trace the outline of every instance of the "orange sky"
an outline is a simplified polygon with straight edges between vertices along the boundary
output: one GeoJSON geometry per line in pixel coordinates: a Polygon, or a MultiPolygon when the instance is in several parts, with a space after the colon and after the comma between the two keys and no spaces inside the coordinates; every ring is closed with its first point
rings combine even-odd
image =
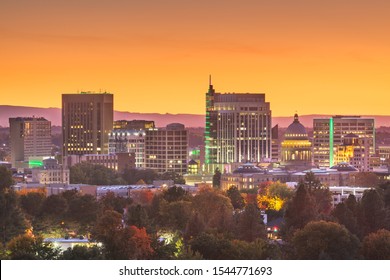
{"type": "Polygon", "coordinates": [[[305,0],[163,0],[50,0],[0,0],[0,104],[45,107],[61,107],[61,94],[82,91],[107,91],[115,94],[115,110],[136,112],[204,113],[205,96],[208,86],[208,75],[212,74],[214,87],[219,92],[265,92],[274,116],[317,113],[338,114],[375,114],[390,115],[390,0],[329,0],[325,1],[305,0]]]}

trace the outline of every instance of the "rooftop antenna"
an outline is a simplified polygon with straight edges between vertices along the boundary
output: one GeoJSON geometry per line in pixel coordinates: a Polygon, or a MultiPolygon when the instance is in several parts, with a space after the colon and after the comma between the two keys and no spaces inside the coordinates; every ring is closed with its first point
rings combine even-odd
{"type": "Polygon", "coordinates": [[[210,92],[214,91],[212,84],[211,75],[210,73],[209,78],[209,90],[210,92]]]}

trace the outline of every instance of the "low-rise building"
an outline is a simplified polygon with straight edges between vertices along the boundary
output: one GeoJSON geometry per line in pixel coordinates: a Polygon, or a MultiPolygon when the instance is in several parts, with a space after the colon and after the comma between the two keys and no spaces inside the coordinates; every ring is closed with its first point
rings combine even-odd
{"type": "Polygon", "coordinates": [[[96,154],[74,155],[68,156],[65,161],[67,166],[71,167],[79,163],[86,162],[91,164],[102,165],[113,170],[121,172],[127,167],[131,168],[135,168],[135,153],[117,153],[115,154],[96,154]]]}

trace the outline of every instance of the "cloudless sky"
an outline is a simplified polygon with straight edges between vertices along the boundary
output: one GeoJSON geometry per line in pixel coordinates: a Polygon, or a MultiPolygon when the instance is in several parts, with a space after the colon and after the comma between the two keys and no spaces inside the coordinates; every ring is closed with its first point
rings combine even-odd
{"type": "Polygon", "coordinates": [[[208,77],[210,73],[217,92],[264,92],[275,116],[290,116],[296,111],[300,114],[320,113],[333,114],[389,114],[390,88],[390,1],[386,0],[205,0],[35,0],[0,0],[0,104],[45,107],[61,107],[61,93],[74,93],[80,91],[107,91],[115,94],[115,110],[135,112],[182,113],[204,114],[205,108],[205,93],[208,87],[208,77]]]}

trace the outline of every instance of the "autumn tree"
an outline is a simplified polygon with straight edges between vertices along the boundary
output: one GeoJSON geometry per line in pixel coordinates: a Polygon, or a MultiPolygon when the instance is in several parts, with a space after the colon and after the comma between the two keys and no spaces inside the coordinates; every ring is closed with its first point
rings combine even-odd
{"type": "Polygon", "coordinates": [[[292,244],[296,253],[295,258],[307,260],[326,259],[332,259],[336,260],[343,259],[356,259],[359,248],[359,241],[357,237],[353,235],[343,226],[337,223],[321,221],[314,221],[307,224],[304,228],[297,231],[292,238],[292,244]]]}
{"type": "Polygon", "coordinates": [[[390,260],[390,231],[382,229],[375,232],[371,233],[364,238],[363,243],[362,250],[364,258],[370,260],[390,260]]]}
{"type": "MultiPolygon", "coordinates": [[[[143,240],[139,241],[139,232],[135,228],[137,227],[124,227],[122,220],[122,216],[117,211],[109,210],[104,212],[104,213],[98,220],[93,231],[93,237],[104,244],[104,252],[107,258],[115,260],[134,259],[143,254],[142,252],[139,252],[140,248],[146,248],[148,251],[147,242],[143,240]],[[136,245],[136,241],[142,242],[136,245]],[[135,238],[134,235],[138,235],[135,238]]],[[[145,252],[147,255],[149,251],[145,252]]],[[[143,235],[143,230],[141,235],[143,235]]]]}
{"type": "Polygon", "coordinates": [[[103,243],[104,245],[104,252],[108,259],[128,259],[129,255],[125,249],[123,244],[121,244],[121,231],[123,228],[122,219],[122,215],[117,212],[112,210],[109,210],[104,212],[102,216],[98,218],[97,222],[92,232],[94,239],[103,243]]]}
{"type": "Polygon", "coordinates": [[[199,213],[202,217],[205,223],[206,228],[213,228],[220,232],[227,231],[231,229],[233,214],[233,207],[231,203],[229,198],[212,190],[204,190],[206,191],[199,192],[192,200],[193,209],[199,213]]]}
{"type": "Polygon", "coordinates": [[[257,204],[260,209],[265,210],[271,210],[280,211],[284,207],[286,203],[293,195],[293,191],[285,184],[281,183],[279,181],[270,183],[266,186],[259,189],[259,193],[257,196],[257,204]]]}
{"type": "Polygon", "coordinates": [[[135,226],[129,226],[131,227],[124,229],[129,231],[130,235],[131,235],[130,240],[134,248],[132,258],[137,259],[146,259],[153,254],[153,250],[151,246],[151,240],[148,234],[147,233],[145,228],[139,228],[135,226]]]}

